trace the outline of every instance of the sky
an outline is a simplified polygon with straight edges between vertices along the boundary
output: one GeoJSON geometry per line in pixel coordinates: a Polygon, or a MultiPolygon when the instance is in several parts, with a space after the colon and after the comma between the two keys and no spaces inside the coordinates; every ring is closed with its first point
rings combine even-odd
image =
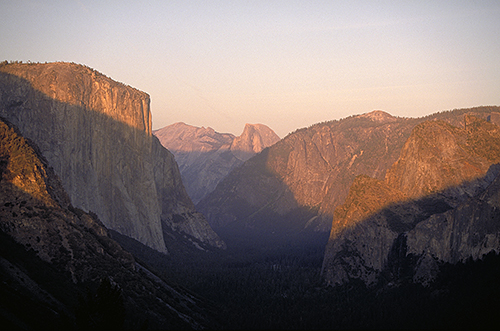
{"type": "Polygon", "coordinates": [[[246,123],[265,123],[281,137],[297,129],[321,122],[382,109],[395,116],[418,117],[440,111],[486,105],[500,105],[500,1],[425,1],[305,1],[242,0],[224,1],[147,1],[72,1],[0,0],[0,60],[42,62],[66,61],[84,64],[116,80],[148,93],[151,97],[151,108],[154,130],[178,122],[201,127],[211,127],[217,131],[240,135],[246,123]]]}

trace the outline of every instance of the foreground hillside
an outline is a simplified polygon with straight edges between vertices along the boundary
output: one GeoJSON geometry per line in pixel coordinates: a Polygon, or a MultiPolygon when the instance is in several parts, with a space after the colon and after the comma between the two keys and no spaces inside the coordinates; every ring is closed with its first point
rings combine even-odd
{"type": "Polygon", "coordinates": [[[277,142],[279,138],[270,128],[262,124],[246,124],[243,132],[239,137],[226,133],[219,133],[210,128],[200,128],[181,123],[176,123],[152,132],[158,137],[163,146],[173,153],[180,170],[182,179],[187,191],[195,204],[216,188],[218,183],[235,168],[251,157],[277,142]]]}
{"type": "Polygon", "coordinates": [[[217,247],[224,247],[224,244],[212,230],[202,215],[197,213],[184,188],[177,165],[172,154],[166,150],[152,134],[149,95],[133,88],[114,81],[90,68],[72,63],[25,64],[4,62],[0,66],[0,115],[18,127],[23,135],[36,143],[59,177],[73,205],[85,211],[93,211],[107,227],[137,240],[161,252],[168,252],[165,242],[171,238],[163,233],[165,229],[180,236],[191,236],[193,240],[217,247]]]}
{"type": "Polygon", "coordinates": [[[15,127],[4,121],[0,121],[0,271],[2,281],[0,285],[0,322],[6,329],[113,329],[149,327],[155,329],[196,329],[214,326],[208,321],[207,305],[181,288],[175,289],[150,271],[147,266],[137,263],[134,257],[113,240],[95,214],[90,214],[72,206],[69,197],[46,160],[35,145],[24,138],[15,127]]]}

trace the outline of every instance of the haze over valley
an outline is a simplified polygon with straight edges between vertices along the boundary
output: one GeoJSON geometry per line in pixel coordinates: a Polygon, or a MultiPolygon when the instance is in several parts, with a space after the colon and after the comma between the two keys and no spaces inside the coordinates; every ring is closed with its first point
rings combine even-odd
{"type": "Polygon", "coordinates": [[[496,2],[414,2],[268,2],[185,1],[118,3],[20,1],[0,4],[0,218],[0,325],[6,329],[53,329],[76,330],[151,329],[242,330],[265,329],[489,329],[498,324],[500,264],[500,93],[498,55],[500,5],[496,2]]]}
{"type": "Polygon", "coordinates": [[[231,134],[218,133],[211,128],[199,128],[180,123],[176,123],[152,132],[158,137],[163,146],[173,153],[179,166],[182,178],[187,191],[194,203],[198,202],[214,189],[219,182],[234,168],[240,165],[251,157],[277,142],[279,138],[274,131],[262,124],[246,124],[243,133],[237,137],[231,134]]]}

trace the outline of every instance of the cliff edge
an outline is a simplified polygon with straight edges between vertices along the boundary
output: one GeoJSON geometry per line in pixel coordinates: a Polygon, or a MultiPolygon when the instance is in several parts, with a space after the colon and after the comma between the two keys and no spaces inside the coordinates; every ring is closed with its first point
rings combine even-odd
{"type": "Polygon", "coordinates": [[[3,63],[0,67],[0,115],[17,127],[25,137],[35,142],[58,176],[73,205],[84,210],[96,213],[105,226],[137,240],[161,252],[167,252],[162,225],[183,232],[211,245],[223,247],[223,243],[196,211],[183,186],[177,166],[171,153],[164,149],[152,133],[149,95],[113,80],[88,67],[71,63],[25,64],[14,63],[8,64],[3,63]]]}

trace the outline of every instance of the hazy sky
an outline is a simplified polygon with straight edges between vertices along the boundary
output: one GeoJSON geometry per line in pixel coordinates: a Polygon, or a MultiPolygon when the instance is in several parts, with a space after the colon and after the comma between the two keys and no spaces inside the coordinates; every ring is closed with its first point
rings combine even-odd
{"type": "Polygon", "coordinates": [[[321,122],[380,109],[398,116],[420,116],[443,110],[484,105],[500,105],[500,1],[271,1],[146,1],[58,1],[0,0],[0,60],[17,60],[37,62],[68,61],[87,65],[116,80],[150,93],[154,130],[179,121],[196,126],[209,126],[220,132],[241,133],[245,123],[264,123],[282,137],[298,128],[321,122]]]}

